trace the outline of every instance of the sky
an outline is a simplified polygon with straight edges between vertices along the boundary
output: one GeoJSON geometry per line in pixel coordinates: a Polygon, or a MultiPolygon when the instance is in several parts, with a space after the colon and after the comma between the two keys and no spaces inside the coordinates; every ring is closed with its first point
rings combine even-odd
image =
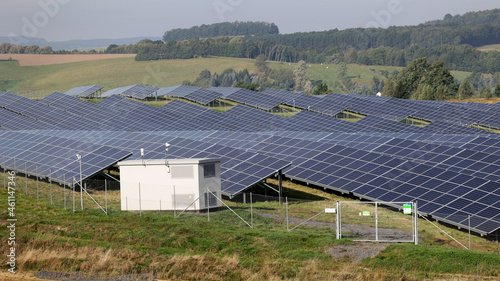
{"type": "Polygon", "coordinates": [[[49,41],[61,41],[77,39],[148,37],[161,37],[166,31],[176,28],[188,28],[192,26],[222,22],[247,21],[263,21],[275,23],[283,34],[289,33],[360,27],[382,27],[406,25],[416,25],[430,20],[441,19],[448,13],[455,15],[475,11],[500,8],[500,0],[346,0],[341,1],[337,0],[0,0],[0,36],[20,36],[44,38],[49,41]]]}

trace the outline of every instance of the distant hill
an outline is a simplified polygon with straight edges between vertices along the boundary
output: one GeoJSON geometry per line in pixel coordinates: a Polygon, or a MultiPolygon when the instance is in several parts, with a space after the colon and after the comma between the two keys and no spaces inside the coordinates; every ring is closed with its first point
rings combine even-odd
{"type": "Polygon", "coordinates": [[[198,38],[212,38],[222,36],[237,36],[256,35],[275,34],[279,34],[279,29],[274,23],[260,22],[234,22],[232,23],[226,22],[207,25],[196,26],[186,29],[173,29],[165,33],[162,40],[166,42],[173,40],[177,41],[198,38]]]}
{"type": "Polygon", "coordinates": [[[144,39],[161,40],[161,37],[136,37],[130,38],[108,39],[84,39],[78,40],[56,41],[52,41],[50,42],[42,38],[18,37],[5,37],[0,36],[0,44],[5,43],[10,43],[18,45],[28,46],[32,45],[36,45],[41,47],[48,46],[55,50],[83,50],[105,48],[112,44],[123,45],[134,44],[144,39]]]}
{"type": "Polygon", "coordinates": [[[465,25],[474,26],[487,24],[491,24],[500,25],[500,9],[494,9],[492,10],[488,10],[473,12],[468,12],[462,15],[457,15],[453,16],[450,14],[446,14],[442,20],[438,20],[430,21],[423,24],[425,25],[437,25],[441,26],[460,25],[465,25]]]}

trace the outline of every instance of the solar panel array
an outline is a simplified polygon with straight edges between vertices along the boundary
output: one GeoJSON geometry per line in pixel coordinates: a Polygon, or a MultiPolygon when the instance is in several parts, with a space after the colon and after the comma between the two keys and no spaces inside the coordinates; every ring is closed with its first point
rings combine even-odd
{"type": "Polygon", "coordinates": [[[223,88],[206,90],[194,87],[177,86],[161,89],[157,92],[184,98],[198,93],[201,104],[207,93],[216,92],[218,96],[251,106],[238,105],[223,113],[175,99],[159,108],[113,94],[96,105],[65,94],[55,93],[37,102],[4,92],[0,92],[0,149],[6,160],[3,164],[10,167],[15,157],[17,165],[40,166],[45,177],[47,168],[56,170],[55,177],[74,175],[74,163],[64,162],[75,153],[74,147],[84,147],[89,154],[98,151],[116,151],[116,157],[88,159],[86,175],[90,176],[97,170],[123,156],[133,153],[132,158],[138,158],[140,148],[145,148],[147,158],[164,158],[163,145],[167,141],[173,145],[169,157],[222,157],[224,195],[232,196],[282,169],[287,177],[372,200],[391,201],[418,201],[421,213],[461,227],[467,227],[466,219],[471,216],[471,229],[483,235],[500,229],[500,135],[470,127],[472,123],[498,127],[498,105],[456,104],[447,102],[398,100],[390,98],[334,94],[318,97],[272,90],[260,93],[242,89],[223,88]],[[283,103],[303,110],[288,119],[265,112],[283,103]],[[333,117],[345,110],[367,115],[356,122],[349,122],[333,117]],[[399,122],[408,117],[413,117],[431,121],[429,125],[419,127],[399,122]],[[42,140],[48,147],[37,146],[37,151],[28,150],[36,140],[42,140]],[[52,159],[47,166],[42,167],[46,162],[38,159],[52,159]],[[15,143],[16,138],[27,141],[15,143]]]}
{"type": "Polygon", "coordinates": [[[107,146],[93,144],[86,142],[51,136],[44,136],[33,134],[18,132],[5,131],[0,133],[0,158],[2,162],[1,166],[8,169],[12,169],[40,177],[49,177],[53,181],[68,185],[79,181],[81,176],[83,180],[88,178],[106,168],[131,155],[131,153],[127,151],[107,146]],[[77,154],[81,155],[81,174],[80,171],[80,161],[76,156],[77,154]]]}
{"type": "Polygon", "coordinates": [[[148,97],[153,97],[157,95],[156,92],[160,89],[158,88],[149,86],[139,85],[133,85],[129,86],[121,87],[109,90],[102,94],[101,97],[108,97],[114,95],[119,95],[140,99],[144,99],[148,97]]]}
{"type": "Polygon", "coordinates": [[[206,105],[221,97],[223,95],[217,92],[207,89],[192,86],[184,85],[179,85],[181,86],[176,86],[158,89],[158,96],[177,97],[184,98],[201,104],[206,105]]]}
{"type": "Polygon", "coordinates": [[[64,94],[72,96],[84,97],[88,97],[94,95],[104,87],[97,85],[88,85],[90,86],[86,86],[76,87],[71,89],[64,93],[64,94]]]}
{"type": "Polygon", "coordinates": [[[257,92],[245,89],[241,89],[225,97],[226,99],[240,103],[246,105],[260,109],[268,111],[275,107],[279,106],[285,100],[281,97],[274,96],[259,92],[257,92]]]}

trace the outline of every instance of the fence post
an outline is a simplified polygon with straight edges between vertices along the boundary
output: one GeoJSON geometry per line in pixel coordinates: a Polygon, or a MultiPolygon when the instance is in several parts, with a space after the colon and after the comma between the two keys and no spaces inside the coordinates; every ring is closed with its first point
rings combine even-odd
{"type": "Polygon", "coordinates": [[[174,219],[176,216],[176,196],[175,185],[173,185],[173,189],[174,195],[173,197],[174,201],[173,199],[174,207],[173,205],[174,209],[174,219]]]}
{"type": "Polygon", "coordinates": [[[108,207],[107,192],[107,181],[105,178],[104,182],[105,180],[104,185],[105,183],[105,203],[106,215],[108,215],[108,207]]]}
{"type": "Polygon", "coordinates": [[[470,221],[471,217],[472,216],[468,215],[468,226],[469,242],[469,250],[471,250],[471,232],[470,221]]]}
{"type": "Polygon", "coordinates": [[[2,156],[2,166],[4,174],[4,188],[7,189],[6,178],[5,160],[5,156],[2,156]]]}
{"type": "Polygon", "coordinates": [[[339,236],[339,231],[340,233],[339,226],[339,203],[340,202],[336,201],[336,239],[340,239],[339,236]]]}
{"type": "MultiPolygon", "coordinates": [[[[208,206],[207,211],[208,216],[207,216],[208,218],[208,222],[210,222],[210,200],[209,198],[210,194],[208,192],[208,186],[207,188],[205,200],[205,204],[208,206]],[[209,202],[206,202],[207,201],[209,202]]],[[[201,203],[200,204],[201,206],[201,203]]]]}
{"type": "Polygon", "coordinates": [[[418,203],[416,200],[414,204],[415,214],[415,245],[417,245],[419,244],[418,231],[418,203]]]}
{"type": "Polygon", "coordinates": [[[39,200],[39,181],[38,170],[38,166],[36,166],[36,180],[37,196],[37,200],[39,200]]]}
{"type": "Polygon", "coordinates": [[[378,238],[378,204],[379,203],[375,202],[375,235],[376,241],[380,240],[378,238]]]}
{"type": "Polygon", "coordinates": [[[288,199],[289,198],[285,197],[286,203],[286,221],[287,231],[289,231],[289,219],[288,204],[288,199]]]}
{"type": "Polygon", "coordinates": [[[251,224],[253,230],[253,203],[252,192],[250,192],[250,200],[251,216],[251,224]]]}
{"type": "Polygon", "coordinates": [[[63,175],[63,179],[64,185],[63,183],[64,198],[64,209],[67,210],[66,196],[66,192],[65,179],[65,174],[63,175]]]}
{"type": "Polygon", "coordinates": [[[52,205],[53,203],[52,189],[51,176],[51,168],[49,171],[49,180],[50,196],[50,201],[52,205]]]}
{"type": "Polygon", "coordinates": [[[139,202],[140,216],[142,216],[142,212],[141,197],[141,186],[139,182],[139,202]]]}
{"type": "Polygon", "coordinates": [[[25,162],[25,186],[26,194],[28,197],[28,189],[27,174],[27,162],[25,162]]]}
{"type": "Polygon", "coordinates": [[[73,176],[72,188],[73,196],[73,211],[75,214],[75,195],[76,197],[75,192],[75,180],[73,176]]]}

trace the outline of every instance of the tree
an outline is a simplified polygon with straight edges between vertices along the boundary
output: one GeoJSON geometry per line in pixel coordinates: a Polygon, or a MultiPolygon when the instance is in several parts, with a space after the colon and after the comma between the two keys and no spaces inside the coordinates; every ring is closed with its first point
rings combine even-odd
{"type": "Polygon", "coordinates": [[[328,94],[330,91],[327,84],[322,82],[321,82],[314,88],[313,95],[319,95],[328,94]]]}
{"type": "Polygon", "coordinates": [[[305,61],[302,60],[298,62],[297,66],[294,71],[294,76],[295,86],[294,90],[298,91],[311,92],[312,90],[312,85],[310,81],[306,79],[307,66],[305,62],[305,61]]]}
{"type": "Polygon", "coordinates": [[[471,83],[467,80],[466,80],[461,84],[460,85],[458,89],[457,96],[457,97],[459,100],[466,99],[472,97],[474,93],[471,83]]]}
{"type": "Polygon", "coordinates": [[[500,97],[500,82],[498,83],[497,84],[494,90],[494,97],[500,97]]]}

